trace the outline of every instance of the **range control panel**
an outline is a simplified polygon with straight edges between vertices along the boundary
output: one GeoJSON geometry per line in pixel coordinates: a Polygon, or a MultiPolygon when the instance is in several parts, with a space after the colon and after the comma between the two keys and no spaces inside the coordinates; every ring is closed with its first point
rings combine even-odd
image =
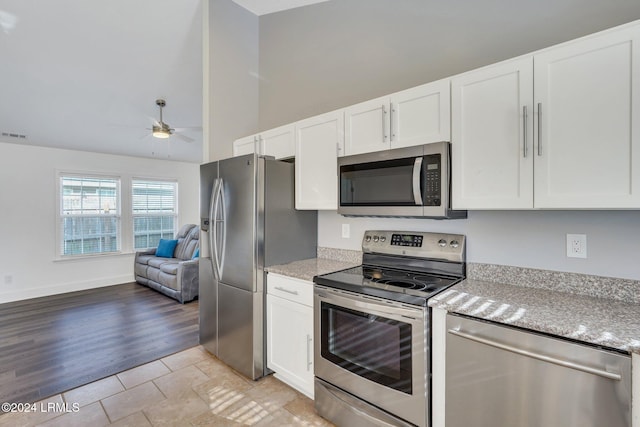
{"type": "Polygon", "coordinates": [[[403,246],[418,247],[422,247],[423,240],[423,236],[419,235],[407,234],[396,234],[392,234],[391,243],[392,246],[403,246]]]}
{"type": "Polygon", "coordinates": [[[362,244],[362,250],[366,253],[375,253],[408,256],[423,258],[443,259],[448,261],[463,262],[465,258],[465,247],[466,240],[465,235],[438,233],[369,230],[364,233],[362,244]]]}

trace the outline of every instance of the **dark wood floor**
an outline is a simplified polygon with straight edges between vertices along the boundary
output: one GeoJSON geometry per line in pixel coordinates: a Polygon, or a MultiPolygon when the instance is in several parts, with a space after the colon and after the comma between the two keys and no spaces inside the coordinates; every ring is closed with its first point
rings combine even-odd
{"type": "Polygon", "coordinates": [[[198,301],[182,304],[150,289],[134,283],[120,285],[4,304],[0,304],[0,402],[33,402],[191,347],[198,344],[198,301]]]}

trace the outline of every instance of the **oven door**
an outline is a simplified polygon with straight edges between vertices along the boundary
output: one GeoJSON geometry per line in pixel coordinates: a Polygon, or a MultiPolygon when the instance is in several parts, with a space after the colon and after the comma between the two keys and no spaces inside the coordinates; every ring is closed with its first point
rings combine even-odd
{"type": "Polygon", "coordinates": [[[418,426],[427,426],[428,391],[427,384],[428,361],[427,308],[413,306],[316,285],[314,295],[315,376],[374,405],[418,426]]]}

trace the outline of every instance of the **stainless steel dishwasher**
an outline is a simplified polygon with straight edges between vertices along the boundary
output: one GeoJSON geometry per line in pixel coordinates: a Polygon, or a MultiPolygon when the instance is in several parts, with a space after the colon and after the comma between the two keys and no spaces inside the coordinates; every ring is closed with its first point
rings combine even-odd
{"type": "Polygon", "coordinates": [[[449,313],[447,317],[445,419],[447,427],[525,427],[605,427],[631,426],[631,359],[629,355],[485,321],[474,320],[449,313]]]}

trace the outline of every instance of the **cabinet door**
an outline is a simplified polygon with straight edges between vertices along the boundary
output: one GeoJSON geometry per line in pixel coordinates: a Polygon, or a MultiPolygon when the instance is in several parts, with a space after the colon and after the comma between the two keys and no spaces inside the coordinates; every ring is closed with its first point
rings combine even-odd
{"type": "Polygon", "coordinates": [[[277,159],[291,158],[295,156],[295,146],[294,142],[295,124],[290,124],[269,130],[261,133],[259,137],[260,153],[264,155],[273,156],[277,159]]]}
{"type": "Polygon", "coordinates": [[[313,398],[313,383],[314,379],[313,360],[313,311],[312,307],[296,303],[280,297],[268,294],[267,299],[267,367],[274,371],[285,381],[308,396],[313,398]]]}
{"type": "Polygon", "coordinates": [[[337,169],[337,154],[343,149],[344,139],[344,120],[343,109],[296,122],[296,134],[295,139],[296,151],[295,174],[295,185],[296,195],[295,199],[296,209],[323,210],[337,210],[337,188],[338,184],[337,169]]]}
{"type": "Polygon", "coordinates": [[[357,104],[344,109],[345,131],[345,150],[344,154],[347,155],[378,151],[390,148],[389,97],[383,97],[357,104]]]}
{"type": "Polygon", "coordinates": [[[390,142],[391,148],[395,148],[419,145],[442,141],[450,141],[450,79],[445,79],[399,92],[391,95],[390,100],[390,142]]]}
{"type": "Polygon", "coordinates": [[[535,206],[545,208],[640,208],[640,65],[639,28],[636,26],[575,41],[546,51],[535,56],[535,106],[538,119],[536,129],[542,131],[536,135],[537,149],[535,155],[535,206]]]}
{"type": "Polygon", "coordinates": [[[533,61],[530,57],[498,64],[452,78],[452,205],[454,209],[520,209],[533,207],[533,152],[532,141],[533,61]]]}
{"type": "Polygon", "coordinates": [[[257,144],[258,139],[257,135],[246,136],[248,137],[239,138],[233,142],[233,157],[254,153],[258,149],[257,144]]]}

